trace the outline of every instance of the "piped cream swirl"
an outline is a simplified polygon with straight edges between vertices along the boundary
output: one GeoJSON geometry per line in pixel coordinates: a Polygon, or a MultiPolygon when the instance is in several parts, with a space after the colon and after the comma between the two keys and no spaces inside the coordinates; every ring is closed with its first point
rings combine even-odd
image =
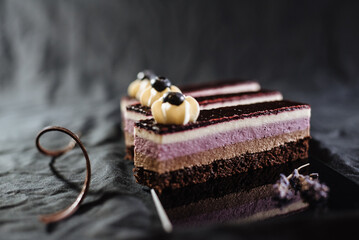
{"type": "Polygon", "coordinates": [[[145,79],[141,80],[139,79],[137,79],[131,83],[128,88],[128,95],[133,98],[135,98],[138,100],[140,100],[140,96],[141,96],[143,91],[149,87],[151,86],[150,81],[149,79],[145,79]]]}
{"type": "Polygon", "coordinates": [[[184,101],[179,105],[173,105],[168,102],[163,102],[163,97],[154,102],[151,108],[152,114],[157,123],[164,124],[169,124],[184,125],[191,122],[195,122],[197,120],[200,111],[198,102],[192,97],[186,96],[184,101]]]}
{"type": "Polygon", "coordinates": [[[151,86],[146,88],[142,93],[140,97],[140,101],[141,105],[151,107],[155,101],[156,101],[161,98],[164,94],[171,91],[172,92],[181,92],[181,90],[177,87],[173,85],[169,87],[164,89],[163,91],[159,92],[154,88],[152,87],[151,86]]]}

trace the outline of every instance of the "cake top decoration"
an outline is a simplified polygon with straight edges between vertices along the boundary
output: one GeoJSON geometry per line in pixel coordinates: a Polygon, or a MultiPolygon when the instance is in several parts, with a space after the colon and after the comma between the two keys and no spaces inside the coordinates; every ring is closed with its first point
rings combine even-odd
{"type": "Polygon", "coordinates": [[[171,91],[172,92],[181,92],[181,90],[175,86],[171,84],[170,80],[169,79],[165,77],[158,76],[156,77],[151,79],[150,84],[150,86],[148,87],[141,93],[140,100],[141,105],[149,107],[151,107],[154,102],[159,99],[166,93],[171,91]]]}
{"type": "Polygon", "coordinates": [[[151,85],[156,91],[160,92],[166,89],[167,88],[171,87],[171,82],[167,78],[162,76],[158,76],[158,77],[151,79],[151,85]]]}
{"type": "Polygon", "coordinates": [[[149,70],[145,70],[140,72],[137,74],[137,79],[130,84],[128,88],[128,94],[129,96],[137,99],[138,100],[140,100],[140,97],[142,93],[147,87],[151,86],[150,80],[155,77],[155,73],[153,71],[149,70]]]}
{"type": "Polygon", "coordinates": [[[177,105],[177,106],[181,105],[184,100],[185,102],[185,97],[182,93],[176,92],[169,92],[165,94],[163,98],[163,103],[168,102],[173,105],[177,105]]]}
{"type": "Polygon", "coordinates": [[[167,124],[184,125],[191,122],[196,122],[200,111],[198,102],[192,97],[186,96],[179,92],[167,92],[163,97],[154,102],[151,108],[152,114],[157,123],[163,124],[167,124]]]}

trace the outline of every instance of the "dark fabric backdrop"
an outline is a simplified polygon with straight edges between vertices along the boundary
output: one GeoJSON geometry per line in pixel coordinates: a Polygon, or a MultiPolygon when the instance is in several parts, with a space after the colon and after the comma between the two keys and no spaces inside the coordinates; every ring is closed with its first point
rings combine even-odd
{"type": "MultiPolygon", "coordinates": [[[[138,71],[148,68],[171,79],[174,84],[210,81],[236,77],[256,79],[266,88],[281,90],[286,98],[310,103],[312,107],[312,133],[315,149],[326,160],[327,164],[359,184],[359,93],[359,5],[359,1],[154,1],[50,0],[0,0],[0,230],[0,238],[8,239],[119,238],[136,238],[155,234],[163,235],[149,194],[133,181],[132,164],[124,160],[124,148],[120,124],[119,100],[138,71]],[[49,164],[51,159],[38,153],[34,145],[35,134],[45,125],[62,125],[82,134],[82,139],[89,151],[93,167],[93,177],[90,193],[79,213],[69,220],[47,228],[37,221],[36,215],[52,212],[66,206],[75,197],[84,176],[84,163],[80,151],[76,150],[54,161],[51,170],[49,164]]],[[[207,239],[233,235],[252,234],[262,237],[271,233],[232,227],[209,232],[205,229],[200,232],[207,239]]],[[[192,231],[176,231],[173,237],[200,237],[192,231]]],[[[293,232],[287,231],[282,238],[288,237],[293,232]]],[[[54,145],[62,143],[51,137],[54,145]]]]}

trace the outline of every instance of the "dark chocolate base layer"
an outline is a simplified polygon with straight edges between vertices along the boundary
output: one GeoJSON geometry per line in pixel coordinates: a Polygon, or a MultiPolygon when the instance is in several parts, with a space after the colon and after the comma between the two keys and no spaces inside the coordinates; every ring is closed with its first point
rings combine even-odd
{"type": "Polygon", "coordinates": [[[125,159],[132,161],[134,160],[134,146],[126,146],[126,154],[125,159]]]}
{"type": "MultiPolygon", "coordinates": [[[[213,179],[203,183],[192,185],[177,189],[164,189],[159,197],[164,208],[168,209],[197,202],[209,198],[217,199],[229,194],[235,193],[246,192],[254,188],[270,184],[274,184],[279,178],[281,173],[287,176],[295,169],[309,162],[308,159],[302,159],[271,167],[266,167],[262,169],[254,170],[250,170],[246,172],[223,178],[213,179]]],[[[305,168],[300,171],[303,174],[309,174],[309,168],[305,168]]]]}
{"type": "Polygon", "coordinates": [[[310,137],[295,142],[291,142],[264,152],[243,155],[230,159],[224,159],[218,160],[208,165],[198,166],[178,170],[161,174],[151,171],[146,170],[140,167],[135,167],[134,169],[136,181],[141,184],[155,189],[160,193],[166,189],[176,189],[195,184],[203,183],[213,179],[223,178],[226,177],[247,172],[251,170],[255,170],[278,165],[298,160],[299,159],[305,159],[308,157],[309,143],[310,137]]]}

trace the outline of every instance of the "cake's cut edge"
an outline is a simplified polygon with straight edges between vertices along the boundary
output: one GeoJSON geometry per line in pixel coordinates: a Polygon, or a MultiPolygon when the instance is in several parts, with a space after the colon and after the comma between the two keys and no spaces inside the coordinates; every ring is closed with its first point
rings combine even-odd
{"type": "Polygon", "coordinates": [[[184,125],[171,125],[157,124],[154,119],[150,119],[142,120],[134,124],[136,128],[145,130],[153,133],[157,135],[162,135],[181,132],[211,125],[218,123],[242,119],[250,118],[267,115],[275,115],[279,113],[296,110],[303,109],[310,109],[310,105],[302,103],[285,100],[280,101],[266,102],[245,105],[241,105],[205,110],[201,110],[199,117],[197,120],[197,122],[184,125]]]}
{"type": "MultiPolygon", "coordinates": [[[[269,184],[274,184],[278,179],[281,174],[288,175],[293,172],[293,170],[309,162],[309,159],[298,159],[300,160],[285,163],[271,167],[267,167],[260,169],[252,170],[239,174],[222,178],[212,179],[203,183],[191,185],[177,189],[164,189],[162,193],[159,196],[163,206],[165,209],[169,209],[198,202],[204,199],[210,198],[217,199],[229,194],[245,192],[257,187],[269,184]]],[[[304,168],[301,173],[309,174],[309,168],[304,168]]]]}
{"type": "Polygon", "coordinates": [[[308,158],[309,141],[310,137],[294,142],[290,142],[270,150],[269,151],[247,154],[230,159],[217,160],[208,165],[196,166],[160,174],[152,171],[146,170],[141,167],[135,167],[134,171],[136,180],[139,183],[155,189],[160,193],[165,189],[171,189],[173,190],[195,184],[203,183],[209,180],[226,177],[247,172],[251,170],[261,169],[265,167],[269,167],[282,164],[300,159],[304,159],[308,158]]]}
{"type": "MultiPolygon", "coordinates": [[[[295,142],[310,136],[309,133],[309,128],[304,130],[272,136],[268,136],[258,139],[254,139],[247,141],[243,141],[225,145],[218,140],[220,136],[216,138],[206,137],[205,140],[209,139],[210,141],[203,144],[205,146],[210,148],[208,149],[200,149],[194,148],[195,152],[192,152],[192,149],[181,146],[181,143],[170,144],[170,147],[166,144],[157,146],[147,142],[142,139],[136,139],[135,161],[135,165],[154,172],[161,173],[172,171],[194,166],[207,165],[217,160],[224,159],[230,159],[245,154],[261,152],[267,151],[280,146],[288,142],[295,142]],[[215,144],[219,143],[217,147],[213,147],[211,143],[215,144]],[[179,149],[177,153],[174,149],[177,145],[179,149]],[[167,151],[164,149],[172,149],[172,150],[167,151]],[[140,151],[143,146],[142,152],[140,151]],[[181,153],[181,155],[176,155],[181,153]]],[[[199,146],[194,142],[189,142],[189,145],[199,146]]],[[[230,134],[226,136],[229,138],[230,134]]]]}
{"type": "Polygon", "coordinates": [[[134,157],[134,146],[126,146],[126,152],[125,159],[133,161],[134,157]]]}

